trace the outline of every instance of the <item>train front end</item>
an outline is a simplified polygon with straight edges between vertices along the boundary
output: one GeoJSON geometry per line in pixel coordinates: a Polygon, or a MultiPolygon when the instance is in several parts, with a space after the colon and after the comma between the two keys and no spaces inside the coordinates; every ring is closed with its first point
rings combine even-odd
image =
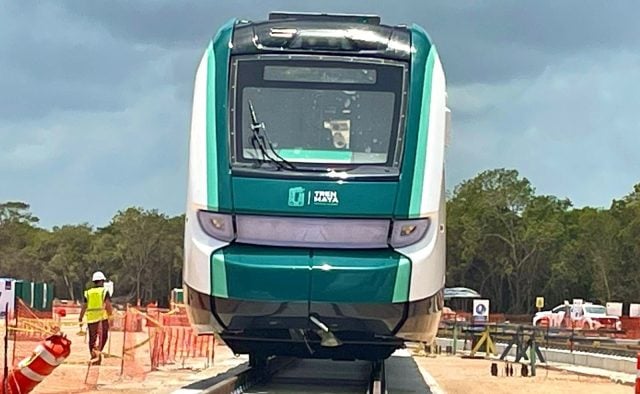
{"type": "Polygon", "coordinates": [[[190,320],[202,332],[216,332],[236,354],[250,354],[254,360],[274,355],[343,359],[384,359],[406,341],[429,341],[434,337],[443,303],[442,294],[445,278],[444,152],[448,115],[444,73],[434,46],[420,26],[383,26],[376,16],[276,14],[263,22],[232,21],[220,29],[203,56],[196,73],[191,130],[185,241],[184,285],[190,320]]]}

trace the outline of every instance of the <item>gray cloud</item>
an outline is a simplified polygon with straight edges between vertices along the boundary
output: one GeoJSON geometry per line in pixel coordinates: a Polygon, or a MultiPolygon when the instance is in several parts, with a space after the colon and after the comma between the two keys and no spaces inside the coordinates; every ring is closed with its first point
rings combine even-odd
{"type": "Polygon", "coordinates": [[[500,85],[475,84],[452,89],[451,98],[466,116],[456,124],[457,132],[453,139],[451,156],[458,159],[453,165],[452,181],[473,176],[480,168],[513,167],[531,179],[541,192],[570,198],[577,205],[607,206],[613,197],[618,198],[629,192],[633,184],[640,181],[640,163],[635,152],[640,148],[640,121],[634,113],[640,97],[640,57],[637,53],[621,52],[612,57],[607,50],[597,54],[600,62],[590,61],[591,54],[561,59],[556,65],[548,66],[543,74],[532,80],[521,80],[500,85]]]}
{"type": "Polygon", "coordinates": [[[602,48],[617,49],[632,46],[639,49],[640,26],[633,10],[638,10],[638,4],[632,0],[605,3],[591,0],[554,1],[550,0],[527,3],[516,0],[471,1],[453,5],[449,2],[431,3],[417,0],[398,3],[384,2],[346,2],[339,0],[322,1],[322,6],[294,0],[259,3],[252,0],[237,1],[233,4],[220,2],[185,1],[133,2],[121,1],[66,2],[69,12],[90,19],[115,35],[128,41],[169,47],[201,45],[204,37],[208,38],[219,24],[232,17],[238,17],[257,20],[265,17],[270,10],[282,9],[298,11],[368,12],[383,15],[385,22],[394,24],[415,22],[423,25],[440,46],[440,50],[448,65],[448,72],[454,81],[462,83],[477,81],[498,81],[540,73],[554,56],[602,48]]]}
{"type": "Polygon", "coordinates": [[[187,134],[194,69],[209,39],[223,22],[233,17],[261,20],[272,10],[378,13],[387,24],[414,22],[424,25],[438,46],[447,74],[454,117],[454,134],[448,157],[449,186],[486,168],[515,167],[532,180],[540,192],[569,197],[578,205],[608,205],[611,199],[626,194],[640,178],[635,152],[640,148],[636,103],[640,101],[639,24],[635,21],[640,5],[633,0],[604,3],[593,1],[480,1],[431,3],[417,0],[399,2],[326,0],[320,4],[290,0],[265,3],[244,0],[232,2],[172,1],[25,1],[5,3],[0,14],[0,200],[21,199],[31,203],[45,225],[87,221],[103,226],[116,210],[134,204],[155,207],[175,215],[183,210],[187,134]]]}

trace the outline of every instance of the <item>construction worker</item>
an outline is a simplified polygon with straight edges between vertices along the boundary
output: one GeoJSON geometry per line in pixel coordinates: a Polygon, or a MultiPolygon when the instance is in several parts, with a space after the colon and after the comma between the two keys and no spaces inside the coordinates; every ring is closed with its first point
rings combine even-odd
{"type": "Polygon", "coordinates": [[[79,318],[81,324],[86,314],[86,320],[88,325],[89,337],[88,341],[92,362],[100,363],[101,358],[101,354],[108,338],[109,324],[109,318],[112,313],[112,306],[109,292],[104,286],[106,278],[102,272],[98,271],[93,274],[92,279],[94,286],[84,292],[84,302],[82,306],[79,318]],[[96,348],[96,342],[99,337],[99,342],[96,348]]]}

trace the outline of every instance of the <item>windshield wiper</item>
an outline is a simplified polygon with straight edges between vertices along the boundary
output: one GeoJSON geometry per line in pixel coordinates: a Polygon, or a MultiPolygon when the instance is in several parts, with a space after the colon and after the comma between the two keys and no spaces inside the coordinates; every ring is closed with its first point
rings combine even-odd
{"type": "Polygon", "coordinates": [[[283,170],[303,172],[316,172],[327,173],[331,171],[329,168],[322,168],[300,167],[295,165],[282,157],[276,150],[267,134],[265,124],[259,121],[256,114],[255,109],[251,100],[247,100],[249,109],[250,111],[252,136],[251,141],[252,146],[256,152],[260,152],[261,158],[256,157],[256,160],[261,164],[268,161],[277,167],[278,170],[283,170]]]}
{"type": "Polygon", "coordinates": [[[262,157],[259,161],[264,162],[265,158],[279,169],[282,170],[298,170],[297,167],[282,157],[275,149],[266,132],[266,129],[264,123],[258,121],[254,107],[250,99],[248,100],[248,104],[250,112],[251,122],[251,129],[252,133],[251,144],[255,151],[259,151],[262,157]],[[269,149],[275,157],[275,158],[268,153],[269,149]]]}

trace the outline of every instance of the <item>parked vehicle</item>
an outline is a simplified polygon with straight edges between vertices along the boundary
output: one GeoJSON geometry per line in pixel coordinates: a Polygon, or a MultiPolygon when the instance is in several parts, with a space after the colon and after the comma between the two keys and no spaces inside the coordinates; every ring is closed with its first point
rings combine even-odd
{"type": "Polygon", "coordinates": [[[620,318],[619,317],[607,314],[605,306],[588,303],[583,304],[566,304],[558,306],[549,311],[542,311],[535,314],[533,318],[533,325],[537,326],[541,326],[574,328],[588,330],[598,330],[602,329],[613,330],[622,330],[620,318]]]}

